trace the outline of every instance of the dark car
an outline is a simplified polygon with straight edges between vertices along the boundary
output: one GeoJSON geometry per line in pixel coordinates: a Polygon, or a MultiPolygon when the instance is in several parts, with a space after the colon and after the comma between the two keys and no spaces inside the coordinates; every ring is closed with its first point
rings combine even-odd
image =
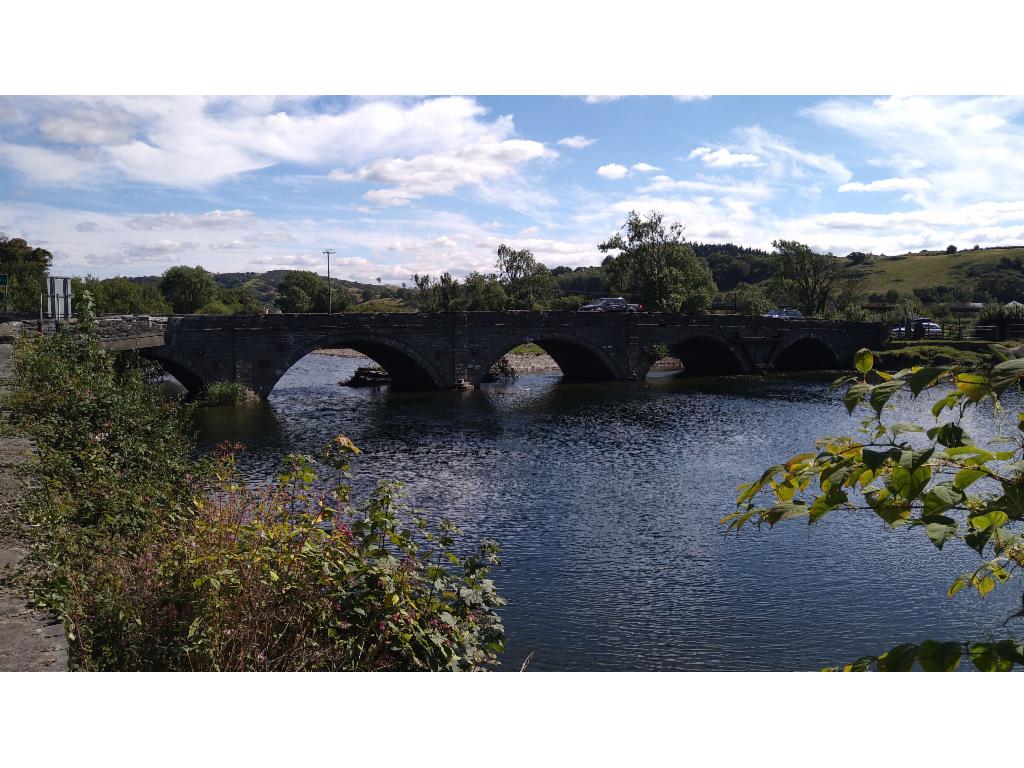
{"type": "Polygon", "coordinates": [[[943,331],[942,327],[930,318],[921,317],[913,319],[909,324],[898,325],[890,328],[890,336],[897,338],[943,338],[943,331]]]}
{"type": "Polygon", "coordinates": [[[583,312],[637,312],[642,311],[642,305],[627,303],[623,297],[606,297],[582,306],[578,311],[583,312]]]}

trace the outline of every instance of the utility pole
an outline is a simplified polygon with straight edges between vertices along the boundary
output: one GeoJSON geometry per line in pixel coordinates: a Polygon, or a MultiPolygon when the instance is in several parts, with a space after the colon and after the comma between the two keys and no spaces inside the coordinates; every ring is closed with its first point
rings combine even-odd
{"type": "Polygon", "coordinates": [[[327,259],[327,280],[329,292],[329,304],[328,315],[332,314],[333,297],[332,286],[330,280],[330,256],[336,252],[332,249],[325,249],[323,252],[327,259]]]}

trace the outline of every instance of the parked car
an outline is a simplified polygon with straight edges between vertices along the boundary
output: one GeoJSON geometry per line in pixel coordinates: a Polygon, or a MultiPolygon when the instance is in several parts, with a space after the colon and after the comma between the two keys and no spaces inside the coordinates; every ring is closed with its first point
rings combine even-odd
{"type": "Polygon", "coordinates": [[[631,304],[626,302],[624,298],[620,297],[606,297],[595,301],[580,307],[579,312],[640,312],[644,308],[639,304],[631,304]]]}
{"type": "Polygon", "coordinates": [[[897,338],[943,338],[943,332],[942,327],[929,318],[923,317],[913,319],[910,323],[898,325],[890,328],[890,336],[897,338]]]}
{"type": "Polygon", "coordinates": [[[799,310],[793,309],[788,309],[774,308],[762,316],[772,318],[797,319],[801,319],[805,316],[799,310]]]}

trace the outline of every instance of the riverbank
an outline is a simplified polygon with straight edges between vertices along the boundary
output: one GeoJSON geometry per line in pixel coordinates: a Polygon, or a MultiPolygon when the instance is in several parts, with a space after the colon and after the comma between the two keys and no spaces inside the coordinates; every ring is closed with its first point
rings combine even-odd
{"type": "Polygon", "coordinates": [[[3,409],[2,404],[10,390],[9,382],[12,375],[13,351],[10,329],[0,324],[0,671],[66,671],[68,667],[68,652],[64,629],[61,623],[49,615],[33,609],[15,583],[15,575],[18,567],[26,555],[28,545],[22,532],[20,513],[21,502],[26,492],[25,469],[34,452],[34,444],[31,439],[16,433],[11,413],[3,409]]]}
{"type": "MultiPolygon", "coordinates": [[[[560,373],[560,368],[552,357],[534,345],[525,345],[505,355],[515,373],[519,375],[527,375],[549,373],[560,373]]],[[[371,359],[360,353],[350,349],[318,349],[314,354],[333,357],[366,359],[369,365],[374,365],[371,359]]],[[[680,360],[668,356],[654,364],[653,368],[659,370],[677,370],[681,368],[680,360]]]]}

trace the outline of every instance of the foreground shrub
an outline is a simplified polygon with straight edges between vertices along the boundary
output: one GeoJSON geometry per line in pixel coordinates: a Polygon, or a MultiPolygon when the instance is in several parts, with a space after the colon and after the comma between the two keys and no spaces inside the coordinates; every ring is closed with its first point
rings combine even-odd
{"type": "Polygon", "coordinates": [[[16,404],[39,443],[38,484],[28,503],[32,548],[27,576],[35,602],[58,613],[65,622],[74,668],[97,670],[478,670],[496,664],[505,637],[496,609],[502,604],[487,573],[498,562],[496,545],[487,541],[465,555],[455,551],[457,528],[445,520],[435,525],[402,504],[399,483],[381,482],[368,499],[356,504],[346,480],[349,459],[360,452],[345,437],[336,438],[318,463],[308,456],[290,456],[276,482],[264,488],[246,488],[235,473],[235,448],[224,449],[209,461],[190,460],[191,442],[184,436],[187,412],[177,402],[163,400],[143,370],[116,370],[115,359],[86,337],[58,336],[18,343],[16,404]]]}

